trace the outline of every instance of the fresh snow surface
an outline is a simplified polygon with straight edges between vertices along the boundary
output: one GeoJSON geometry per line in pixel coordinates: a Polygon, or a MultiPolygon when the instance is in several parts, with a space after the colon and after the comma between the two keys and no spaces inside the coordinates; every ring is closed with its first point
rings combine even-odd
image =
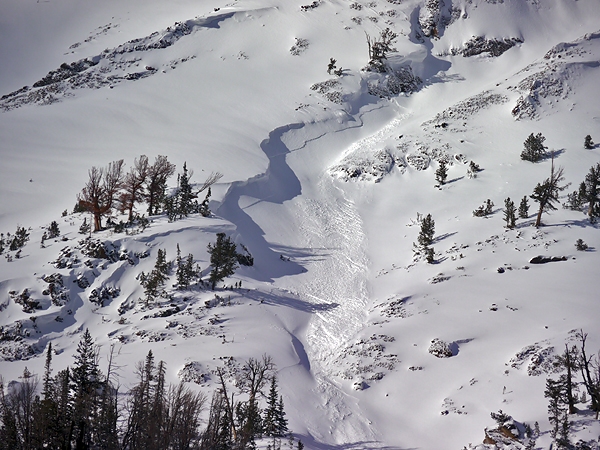
{"type": "MultiPolygon", "coordinates": [[[[600,5],[597,0],[460,0],[440,2],[441,12],[429,11],[425,0],[318,0],[312,9],[308,0],[176,0],[34,1],[2,0],[0,8],[0,232],[13,234],[18,225],[30,228],[30,239],[18,259],[0,258],[0,326],[21,340],[0,342],[0,372],[6,381],[17,379],[25,367],[41,376],[46,345],[53,342],[55,371],[70,364],[83,330],[88,327],[101,350],[104,365],[111,344],[126,377],[120,384],[132,386],[134,365],[150,350],[167,364],[169,381],[176,382],[189,362],[205,377],[190,385],[209,394],[216,387],[213,371],[231,358],[238,364],[266,353],[275,359],[291,431],[310,449],[457,449],[481,445],[491,412],[501,409],[520,422],[539,422],[542,433],[536,448],[550,448],[544,388],[554,358],[581,328],[588,333],[588,352],[600,350],[598,286],[600,231],[582,212],[561,208],[543,216],[544,227],[534,228],[536,204],[530,199],[530,216],[507,231],[501,213],[507,196],[517,203],[550,174],[550,158],[534,164],[519,158],[526,136],[540,131],[571,186],[563,194],[576,190],[591,166],[600,161],[600,147],[583,149],[585,134],[600,142],[600,5]],[[213,190],[211,218],[192,216],[169,224],[165,216],[150,217],[150,226],[134,236],[103,231],[92,235],[132,261],[92,259],[80,254],[78,230],[86,215],[70,213],[90,169],[123,158],[128,167],[140,155],[167,155],[180,172],[185,161],[198,185],[213,171],[224,175],[213,190]],[[151,271],[159,248],[173,261],[177,244],[209,274],[208,244],[222,231],[250,250],[256,264],[239,269],[225,284],[243,283],[241,289],[169,291],[173,297],[144,308],[138,274],[151,271]],[[366,33],[375,38],[387,26],[399,35],[387,60],[394,69],[407,69],[421,80],[417,91],[377,97],[368,89],[385,76],[362,70],[368,63],[366,33]],[[420,215],[431,214],[436,223],[435,264],[412,259],[420,215]],[[500,55],[460,56],[466,44],[479,35],[485,40],[517,43],[500,55]],[[31,87],[61,65],[86,60],[95,63],[66,80],[43,87],[31,87]],[[52,303],[43,277],[61,273],[67,300],[52,303]],[[27,313],[8,294],[26,289],[42,308],[27,313]],[[453,357],[437,358],[427,351],[435,338],[448,344],[453,357]],[[56,219],[62,236],[39,246],[44,228],[56,219]],[[441,160],[448,162],[448,183],[437,187],[434,174],[441,160]],[[118,292],[101,306],[89,300],[93,289],[118,292]],[[480,219],[471,213],[489,198],[495,203],[493,214],[480,219]],[[566,257],[566,261],[537,265],[528,263],[535,255],[566,257]],[[326,74],[332,56],[343,69],[342,77],[326,74]],[[483,169],[471,180],[465,172],[471,159],[483,169]],[[160,315],[174,303],[181,311],[166,318],[160,315]],[[578,253],[574,245],[580,237],[591,247],[578,253]],[[423,32],[432,20],[438,37],[423,32]],[[55,268],[60,253],[70,265],[55,268]],[[83,276],[90,286],[75,282],[83,276]]],[[[584,404],[579,404],[572,439],[598,442],[600,427],[584,404]]]]}

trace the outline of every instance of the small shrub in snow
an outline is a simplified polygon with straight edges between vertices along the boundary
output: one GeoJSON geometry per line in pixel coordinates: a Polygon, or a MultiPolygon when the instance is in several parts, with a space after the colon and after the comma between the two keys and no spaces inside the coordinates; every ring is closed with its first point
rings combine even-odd
{"type": "Polygon", "coordinates": [[[581,239],[578,239],[575,244],[576,249],[579,251],[585,251],[589,248],[587,244],[581,239]]]}
{"type": "Polygon", "coordinates": [[[592,140],[591,135],[586,135],[585,139],[584,140],[584,148],[587,149],[593,149],[594,147],[594,143],[592,140]]]}
{"type": "Polygon", "coordinates": [[[453,354],[448,343],[445,342],[438,338],[436,338],[431,341],[431,344],[428,350],[429,353],[439,358],[445,358],[452,357],[453,354]]]}
{"type": "Polygon", "coordinates": [[[295,38],[295,43],[290,49],[290,53],[295,56],[300,56],[309,46],[309,41],[305,39],[301,38],[295,38]]]}
{"type": "Polygon", "coordinates": [[[492,214],[493,210],[494,203],[489,199],[487,199],[485,203],[473,211],[473,216],[476,217],[485,217],[491,214],[492,214]]]}

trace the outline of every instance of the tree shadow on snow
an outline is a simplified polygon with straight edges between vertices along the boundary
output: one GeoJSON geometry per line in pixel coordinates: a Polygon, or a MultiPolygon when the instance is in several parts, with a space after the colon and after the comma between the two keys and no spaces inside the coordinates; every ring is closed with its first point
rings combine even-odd
{"type": "Polygon", "coordinates": [[[319,442],[310,435],[306,436],[296,434],[295,437],[300,440],[311,449],[320,450],[360,450],[364,449],[383,450],[417,450],[417,448],[411,448],[392,446],[381,445],[381,443],[374,441],[360,441],[344,444],[332,445],[319,442]]]}
{"type": "Polygon", "coordinates": [[[443,240],[456,234],[458,233],[456,232],[453,232],[449,233],[445,233],[436,237],[433,241],[434,244],[439,242],[443,240]]]}
{"type": "Polygon", "coordinates": [[[244,297],[254,300],[261,303],[276,306],[283,306],[292,308],[301,311],[309,313],[329,311],[339,306],[337,303],[313,303],[303,300],[283,291],[278,291],[266,292],[254,290],[250,290],[244,294],[244,297]]]}

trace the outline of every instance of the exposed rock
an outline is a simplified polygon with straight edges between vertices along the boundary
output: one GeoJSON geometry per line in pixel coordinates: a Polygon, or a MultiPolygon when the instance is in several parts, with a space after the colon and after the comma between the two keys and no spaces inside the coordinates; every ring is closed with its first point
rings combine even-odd
{"type": "Polygon", "coordinates": [[[551,262],[567,261],[569,259],[565,256],[561,256],[561,257],[556,256],[552,257],[548,257],[539,255],[540,256],[533,257],[529,262],[532,264],[543,264],[551,262]]]}
{"type": "Polygon", "coordinates": [[[523,40],[519,38],[491,39],[487,39],[482,36],[476,36],[467,41],[462,49],[452,49],[451,52],[454,55],[461,55],[465,57],[469,57],[482,54],[487,52],[490,56],[497,57],[501,55],[508,50],[518,44],[523,43],[523,40]]]}

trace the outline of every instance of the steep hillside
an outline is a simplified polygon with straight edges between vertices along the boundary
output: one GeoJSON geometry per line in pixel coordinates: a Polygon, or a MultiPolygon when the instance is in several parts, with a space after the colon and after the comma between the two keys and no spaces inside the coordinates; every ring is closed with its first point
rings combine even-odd
{"type": "MultiPolygon", "coordinates": [[[[489,414],[502,409],[520,423],[539,424],[542,433],[533,448],[548,448],[552,441],[544,393],[546,378],[560,375],[557,359],[566,344],[578,344],[577,331],[587,332],[589,353],[600,350],[596,277],[600,231],[587,215],[587,204],[562,206],[600,159],[600,145],[583,148],[586,134],[599,142],[600,8],[596,0],[416,0],[392,1],[301,0],[175,1],[39,2],[30,4],[9,0],[0,5],[0,152],[0,227],[8,247],[18,227],[25,227],[30,239],[21,250],[4,248],[0,264],[0,372],[6,381],[17,380],[25,368],[41,376],[48,342],[52,342],[56,370],[72,364],[76,347],[86,327],[101,347],[101,366],[114,344],[125,390],[134,384],[133,367],[151,348],[157,360],[166,361],[168,381],[183,380],[208,395],[218,386],[217,368],[227,368],[234,387],[236,370],[247,358],[271,355],[276,365],[291,430],[309,449],[394,448],[450,449],[477,446],[495,425],[489,414]],[[141,155],[166,155],[182,175],[185,162],[197,191],[210,174],[223,174],[211,188],[210,215],[193,214],[175,221],[160,213],[123,230],[79,231],[91,214],[72,211],[90,170],[123,158],[127,171],[141,155]],[[191,253],[205,283],[211,270],[208,248],[222,231],[252,255],[255,264],[241,267],[214,290],[198,279],[189,289],[177,289],[175,268],[170,271],[164,294],[147,303],[142,279],[152,271],[160,248],[174,264],[178,246],[184,257],[191,253]],[[564,168],[564,185],[556,210],[543,213],[541,227],[534,227],[538,205],[530,196],[554,168],[564,168]],[[436,223],[430,264],[414,251],[423,219],[429,213],[436,223]],[[535,164],[521,159],[525,139],[531,134],[542,133],[548,154],[535,164]],[[528,196],[530,211],[509,230],[504,219],[505,199],[517,205],[528,196]],[[55,220],[61,232],[54,239],[41,238],[55,220]],[[489,199],[493,204],[486,214],[473,213],[489,199]],[[575,249],[578,238],[588,244],[586,252],[575,249]],[[439,180],[440,166],[448,168],[445,182],[439,180]]],[[[596,442],[600,429],[587,402],[576,405],[582,413],[572,415],[572,441],[596,442]]],[[[525,448],[528,440],[522,436],[500,448],[525,448]]],[[[176,193],[176,176],[171,177],[168,193],[176,193]]],[[[115,210],[114,223],[128,219],[115,210]]],[[[148,207],[142,203],[135,210],[143,215],[148,207]]]]}

